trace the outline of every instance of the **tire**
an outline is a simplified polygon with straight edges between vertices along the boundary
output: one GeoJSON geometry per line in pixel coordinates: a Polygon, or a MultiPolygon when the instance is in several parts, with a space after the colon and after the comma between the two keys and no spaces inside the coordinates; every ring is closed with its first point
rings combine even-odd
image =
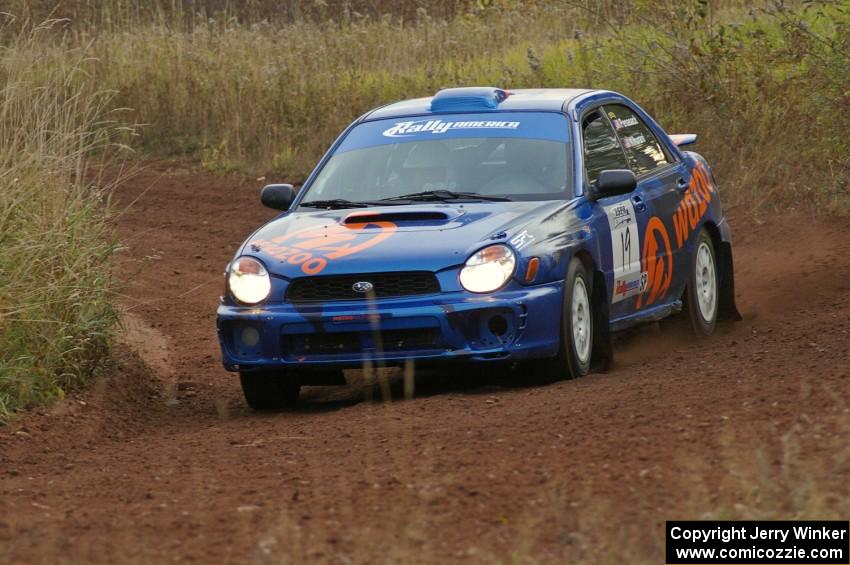
{"type": "Polygon", "coordinates": [[[710,336],[715,330],[718,314],[720,298],[719,293],[720,288],[718,276],[717,259],[712,238],[706,229],[702,228],[696,240],[694,253],[692,254],[688,281],[684,299],[684,307],[687,312],[693,332],[698,337],[710,336]]]}
{"type": "Polygon", "coordinates": [[[289,379],[284,372],[275,371],[240,372],[240,382],[246,402],[253,410],[271,410],[284,408],[293,405],[297,402],[301,386],[299,382],[289,379]]]}
{"type": "Polygon", "coordinates": [[[561,317],[560,346],[557,356],[545,361],[543,369],[548,379],[577,378],[586,374],[590,370],[592,355],[594,348],[594,317],[592,294],[592,280],[580,258],[574,257],[568,266],[562,302],[561,317]]]}

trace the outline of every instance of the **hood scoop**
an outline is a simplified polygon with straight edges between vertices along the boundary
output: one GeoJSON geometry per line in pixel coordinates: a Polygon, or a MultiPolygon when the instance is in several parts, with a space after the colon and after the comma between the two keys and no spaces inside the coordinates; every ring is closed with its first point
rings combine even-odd
{"type": "Polygon", "coordinates": [[[446,211],[428,210],[411,210],[405,211],[393,210],[384,212],[380,211],[363,211],[351,213],[342,220],[343,225],[376,223],[379,222],[389,222],[399,225],[409,224],[424,225],[437,225],[445,223],[463,214],[455,210],[446,211]]]}

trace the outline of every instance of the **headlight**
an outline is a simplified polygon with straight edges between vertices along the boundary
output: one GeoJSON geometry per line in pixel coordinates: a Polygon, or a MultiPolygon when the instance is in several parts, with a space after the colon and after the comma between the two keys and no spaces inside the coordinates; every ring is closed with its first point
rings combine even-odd
{"type": "Polygon", "coordinates": [[[267,298],[271,289],[270,277],[264,265],[259,261],[251,257],[239,257],[231,263],[228,269],[228,287],[233,297],[240,303],[251,305],[259,303],[267,298]]]}
{"type": "Polygon", "coordinates": [[[515,253],[506,245],[497,244],[481,249],[470,257],[466,262],[460,273],[460,283],[468,291],[478,293],[485,293],[497,290],[506,284],[513,274],[516,263],[515,253]]]}

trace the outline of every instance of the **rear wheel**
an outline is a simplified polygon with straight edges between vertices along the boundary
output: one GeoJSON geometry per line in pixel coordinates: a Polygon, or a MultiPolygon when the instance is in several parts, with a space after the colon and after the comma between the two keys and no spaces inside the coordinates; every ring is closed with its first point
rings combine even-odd
{"type": "Polygon", "coordinates": [[[713,242],[707,230],[703,227],[696,240],[696,247],[691,260],[691,265],[684,303],[694,333],[698,336],[707,336],[712,334],[715,328],[717,319],[719,302],[719,287],[716,257],[713,242]]]}
{"type": "Polygon", "coordinates": [[[574,257],[569,264],[565,281],[561,318],[561,331],[560,348],[556,357],[545,361],[543,369],[549,379],[574,378],[587,374],[590,368],[594,341],[594,315],[591,291],[592,283],[586,268],[579,258],[574,257]]]}
{"type": "Polygon", "coordinates": [[[300,392],[300,383],[296,380],[289,378],[283,371],[257,371],[240,373],[240,380],[244,396],[248,405],[254,410],[268,410],[285,408],[296,403],[300,392]]]}

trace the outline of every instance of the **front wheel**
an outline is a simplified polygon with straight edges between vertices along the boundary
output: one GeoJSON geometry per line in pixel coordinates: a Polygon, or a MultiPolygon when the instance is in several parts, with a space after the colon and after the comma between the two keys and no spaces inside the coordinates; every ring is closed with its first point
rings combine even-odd
{"type": "Polygon", "coordinates": [[[300,392],[300,383],[296,380],[289,378],[283,371],[256,371],[240,373],[240,381],[244,396],[248,405],[255,410],[269,410],[285,408],[296,403],[300,392]]]}
{"type": "Polygon", "coordinates": [[[561,332],[560,347],[557,356],[545,362],[544,371],[550,379],[575,378],[587,374],[590,368],[594,343],[594,315],[591,291],[592,283],[586,268],[579,258],[574,257],[569,264],[565,281],[561,318],[561,332]]]}
{"type": "Polygon", "coordinates": [[[719,300],[718,289],[719,289],[716,257],[713,242],[707,230],[703,227],[696,240],[696,247],[691,260],[691,265],[684,303],[694,332],[698,337],[711,335],[714,331],[717,319],[719,300]]]}

